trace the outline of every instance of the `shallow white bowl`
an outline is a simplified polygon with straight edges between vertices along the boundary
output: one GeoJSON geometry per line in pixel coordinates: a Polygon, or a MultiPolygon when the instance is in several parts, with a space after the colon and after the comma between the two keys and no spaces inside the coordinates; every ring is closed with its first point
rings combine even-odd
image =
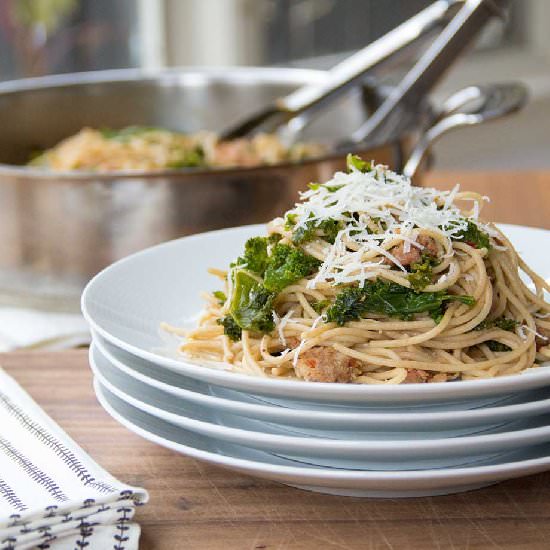
{"type": "MultiPolygon", "coordinates": [[[[163,367],[212,384],[276,398],[320,401],[328,403],[376,403],[393,404],[438,402],[508,394],[544,386],[550,383],[550,368],[544,367],[519,375],[486,380],[448,383],[373,386],[349,384],[325,384],[249,376],[192,364],[171,356],[167,343],[160,338],[159,326],[162,321],[177,325],[195,316],[203,306],[199,292],[216,288],[216,283],[207,276],[208,266],[225,266],[241,253],[245,241],[251,236],[264,233],[264,226],[248,226],[197,235],[169,242],[140,252],[115,263],[94,277],[82,295],[82,311],[94,331],[121,349],[163,367]]],[[[550,232],[544,230],[517,226],[502,225],[503,229],[529,264],[544,277],[550,276],[550,256],[539,252],[547,248],[550,232]]]]}
{"type": "Polygon", "coordinates": [[[216,414],[220,424],[236,422],[238,417],[257,419],[283,428],[288,427],[305,435],[332,437],[336,439],[350,437],[350,431],[356,439],[377,432],[402,434],[413,431],[419,438],[436,432],[445,432],[445,437],[474,433],[494,426],[544,414],[550,413],[550,388],[525,392],[500,401],[493,406],[472,409],[444,410],[432,408],[421,409],[417,407],[384,409],[374,411],[365,409],[331,410],[320,408],[303,408],[298,410],[267,404],[260,397],[212,386],[193,379],[188,379],[174,372],[160,369],[154,365],[120,350],[96,336],[90,351],[90,363],[114,384],[142,401],[151,404],[155,401],[166,404],[166,410],[176,411],[183,405],[199,407],[204,411],[209,410],[216,414]]]}
{"type": "Polygon", "coordinates": [[[111,394],[96,380],[94,387],[100,403],[113,418],[135,433],[148,440],[185,455],[239,472],[318,492],[352,496],[396,498],[446,494],[470,490],[508,479],[536,473],[550,469],[550,445],[546,444],[519,450],[504,458],[490,460],[472,467],[414,471],[355,471],[299,465],[294,461],[244,447],[225,443],[184,430],[135,408],[111,394]]]}

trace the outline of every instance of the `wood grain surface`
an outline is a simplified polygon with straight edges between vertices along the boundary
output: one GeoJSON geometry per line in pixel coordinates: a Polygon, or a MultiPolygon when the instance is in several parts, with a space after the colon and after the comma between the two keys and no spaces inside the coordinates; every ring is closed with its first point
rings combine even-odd
{"type": "Polygon", "coordinates": [[[459,182],[462,190],[476,191],[490,198],[490,202],[483,206],[482,217],[486,220],[525,225],[550,229],[550,172],[533,171],[513,172],[448,172],[434,171],[425,176],[423,184],[442,189],[450,189],[459,182]]]}
{"type": "Polygon", "coordinates": [[[187,458],[143,440],[116,423],[98,405],[93,393],[86,350],[51,353],[25,352],[0,355],[0,363],[62,427],[100,464],[122,481],[144,487],[150,492],[151,502],[138,510],[137,519],[142,527],[141,548],[158,550],[217,549],[229,550],[246,549],[433,549],[546,549],[550,548],[550,473],[505,482],[484,489],[456,495],[393,500],[338,497],[312,493],[231,472],[187,458]]]}
{"type": "MultiPolygon", "coordinates": [[[[550,473],[504,482],[485,489],[456,495],[396,500],[346,498],[316,494],[237,474],[184,457],[143,440],[121,427],[102,410],[95,400],[85,350],[53,353],[23,352],[0,355],[0,364],[23,385],[35,399],[94,459],[122,481],[147,488],[151,496],[150,503],[138,510],[137,519],[142,527],[141,548],[161,550],[192,549],[385,549],[550,549],[550,473]]],[[[487,219],[550,228],[550,173],[487,174],[465,173],[433,173],[426,178],[425,184],[450,187],[459,181],[466,188],[492,195],[493,200],[484,213],[487,219]]]]}

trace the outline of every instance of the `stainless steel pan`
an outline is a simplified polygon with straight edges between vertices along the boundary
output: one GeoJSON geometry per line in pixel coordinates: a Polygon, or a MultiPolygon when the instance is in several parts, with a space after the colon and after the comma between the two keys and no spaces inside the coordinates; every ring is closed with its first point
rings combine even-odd
{"type": "MultiPolygon", "coordinates": [[[[185,170],[134,174],[53,173],[21,166],[33,151],[47,148],[86,126],[115,128],[133,124],[158,126],[190,132],[205,129],[224,129],[240,113],[251,112],[308,82],[322,82],[325,72],[291,69],[246,68],[226,70],[169,70],[151,74],[128,70],[48,77],[0,84],[0,262],[0,300],[58,309],[76,308],[81,287],[96,272],[113,261],[142,248],[179,236],[218,228],[267,221],[291,206],[307,183],[325,179],[343,166],[343,152],[334,152],[325,157],[300,163],[244,169],[210,170],[185,170]]],[[[421,178],[423,157],[431,141],[452,127],[482,122],[518,108],[524,100],[523,89],[510,85],[504,88],[477,88],[441,111],[427,103],[414,108],[408,127],[399,128],[386,143],[362,147],[363,154],[400,171],[407,165],[410,175],[421,178]],[[469,114],[460,114],[460,106],[474,97],[485,99],[469,114]]],[[[370,86],[349,94],[307,126],[303,138],[333,145],[344,141],[388,95],[388,90],[370,86]]]]}

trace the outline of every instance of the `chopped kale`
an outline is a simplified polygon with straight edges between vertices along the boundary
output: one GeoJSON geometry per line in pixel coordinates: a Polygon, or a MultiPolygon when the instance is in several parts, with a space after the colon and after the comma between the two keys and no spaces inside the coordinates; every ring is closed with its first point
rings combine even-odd
{"type": "Polygon", "coordinates": [[[502,317],[495,320],[495,326],[503,330],[512,332],[515,331],[516,327],[520,324],[519,321],[513,319],[502,317]]]}
{"type": "Polygon", "coordinates": [[[337,235],[341,228],[341,222],[333,219],[326,219],[324,220],[311,220],[306,222],[306,224],[300,227],[293,232],[292,239],[293,243],[298,245],[307,243],[317,237],[318,235],[333,245],[337,235]]]}
{"type": "Polygon", "coordinates": [[[431,311],[429,312],[429,316],[433,319],[436,324],[440,323],[444,315],[444,310],[445,309],[441,308],[440,309],[431,311]]]}
{"type": "Polygon", "coordinates": [[[328,322],[335,322],[342,327],[346,322],[359,319],[366,310],[365,302],[367,296],[363,289],[356,287],[348,287],[338,294],[334,303],[326,312],[328,322]]]}
{"type": "Polygon", "coordinates": [[[220,291],[215,291],[214,290],[213,295],[218,301],[220,306],[224,305],[225,302],[227,298],[224,292],[220,291]]]}
{"type": "Polygon", "coordinates": [[[306,225],[300,227],[293,232],[292,237],[292,242],[297,245],[306,243],[312,240],[315,236],[315,226],[314,222],[307,222],[306,225]]]}
{"type": "Polygon", "coordinates": [[[475,327],[475,330],[482,330],[494,328],[499,328],[503,330],[513,332],[519,324],[519,321],[502,316],[493,320],[486,319],[480,323],[475,327]]]}
{"type": "Polygon", "coordinates": [[[443,314],[447,301],[459,301],[471,306],[475,301],[473,297],[464,295],[460,296],[447,294],[443,291],[429,293],[419,292],[381,279],[373,281],[366,281],[363,288],[355,287],[348,287],[338,294],[334,303],[327,311],[327,320],[334,322],[341,326],[347,322],[361,318],[364,314],[371,313],[382,314],[401,318],[406,320],[411,319],[414,314],[426,312],[437,321],[443,314]]]}
{"type": "Polygon", "coordinates": [[[187,151],[182,151],[182,155],[181,158],[172,162],[168,166],[168,168],[186,168],[204,166],[205,164],[205,156],[204,151],[201,146],[197,146],[197,147],[191,150],[187,151]]]}
{"type": "Polygon", "coordinates": [[[495,340],[490,340],[486,342],[485,342],[491,351],[496,352],[504,352],[511,351],[512,348],[511,348],[505,344],[502,343],[495,340]]]}
{"type": "MultiPolygon", "coordinates": [[[[141,136],[151,141],[156,141],[155,133],[158,132],[166,133],[167,131],[156,127],[140,126],[135,125],[122,128],[122,129],[103,128],[99,130],[102,136],[106,139],[123,143],[129,142],[132,138],[141,136]]],[[[191,150],[181,149],[177,158],[168,163],[165,167],[173,169],[204,166],[206,161],[203,148],[199,144],[191,150]]]]}
{"type": "Polygon", "coordinates": [[[264,273],[267,266],[268,260],[267,245],[268,247],[268,239],[264,237],[254,237],[249,239],[248,239],[245,245],[244,260],[248,269],[261,275],[264,273]]]}
{"type": "Polygon", "coordinates": [[[282,235],[277,233],[272,233],[274,234],[269,235],[267,239],[268,239],[268,244],[273,245],[277,243],[282,239],[282,235]]]}
{"type": "Polygon", "coordinates": [[[371,171],[373,167],[371,162],[363,161],[360,157],[356,155],[348,154],[346,158],[347,170],[351,172],[353,168],[361,172],[365,173],[371,171]]]}
{"type": "Polygon", "coordinates": [[[224,327],[224,334],[228,336],[232,341],[237,341],[241,340],[242,335],[242,331],[241,327],[237,324],[235,320],[230,314],[222,318],[217,319],[217,323],[224,327]]]}
{"type": "Polygon", "coordinates": [[[420,262],[411,264],[411,272],[407,277],[413,289],[417,291],[423,290],[424,288],[432,283],[433,275],[433,266],[437,264],[437,260],[428,254],[422,254],[420,262]]]}
{"type": "Polygon", "coordinates": [[[274,327],[274,323],[272,315],[273,307],[273,301],[276,294],[267,290],[256,276],[247,270],[243,269],[233,272],[233,291],[230,303],[229,312],[232,317],[240,328],[257,332],[267,333],[272,331],[274,327]]]}
{"type": "Polygon", "coordinates": [[[296,224],[298,216],[294,213],[287,213],[285,217],[285,226],[284,226],[286,230],[291,230],[296,224]]]}
{"type": "Polygon", "coordinates": [[[310,189],[315,191],[321,189],[319,188],[323,188],[332,193],[340,189],[344,186],[343,184],[339,185],[317,184],[319,183],[312,183],[308,184],[309,189],[310,189]]]}
{"type": "Polygon", "coordinates": [[[464,242],[476,248],[480,249],[482,248],[491,249],[491,245],[489,235],[480,229],[475,223],[470,220],[467,220],[467,227],[456,234],[452,236],[452,240],[464,242]]]}
{"type": "Polygon", "coordinates": [[[331,193],[333,193],[342,188],[345,185],[335,185],[331,186],[327,185],[324,185],[325,189],[326,189],[331,193]]]}
{"type": "Polygon", "coordinates": [[[330,301],[328,300],[318,300],[320,301],[315,301],[311,303],[311,307],[319,314],[320,314],[330,305],[330,301]]]}
{"type": "Polygon", "coordinates": [[[268,238],[264,237],[254,237],[247,240],[245,244],[245,250],[243,256],[239,257],[231,266],[232,267],[243,265],[249,270],[262,275],[265,271],[268,261],[268,254],[267,250],[268,244],[268,238]]]}
{"type": "MultiPolygon", "coordinates": [[[[475,327],[475,330],[482,330],[494,328],[498,328],[506,331],[513,332],[520,323],[516,320],[502,316],[491,320],[487,319],[483,321],[475,327]]],[[[490,340],[485,342],[491,351],[498,352],[504,352],[511,351],[512,348],[502,343],[495,340],[490,340]]]]}
{"type": "Polygon", "coordinates": [[[278,292],[287,286],[311,274],[321,264],[318,260],[300,250],[289,245],[277,244],[273,248],[264,276],[264,282],[265,288],[269,291],[278,292]]]}

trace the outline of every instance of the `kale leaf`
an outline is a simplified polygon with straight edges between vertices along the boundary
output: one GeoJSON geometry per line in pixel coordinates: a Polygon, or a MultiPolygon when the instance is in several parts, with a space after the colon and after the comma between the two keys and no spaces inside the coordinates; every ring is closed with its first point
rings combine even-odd
{"type": "Polygon", "coordinates": [[[197,167],[204,166],[206,162],[205,155],[204,151],[200,145],[190,150],[182,151],[182,156],[178,159],[171,162],[168,166],[168,168],[174,168],[172,169],[191,167],[197,167]]]}
{"type": "Polygon", "coordinates": [[[370,313],[383,314],[409,320],[414,314],[428,312],[436,321],[442,316],[446,303],[450,301],[459,301],[471,306],[475,301],[473,297],[447,294],[443,291],[429,293],[417,292],[412,289],[404,287],[395,283],[380,279],[373,281],[366,281],[363,288],[355,287],[348,287],[338,294],[334,303],[327,311],[327,321],[336,323],[341,326],[349,321],[359,319],[365,314],[370,313]]]}
{"type": "Polygon", "coordinates": [[[489,235],[480,229],[475,223],[470,220],[467,220],[467,227],[451,237],[453,240],[467,243],[477,249],[486,248],[487,250],[491,249],[491,245],[489,235]]]}
{"type": "Polygon", "coordinates": [[[363,161],[358,155],[348,154],[346,158],[347,169],[351,172],[353,168],[361,172],[365,173],[371,171],[373,167],[371,162],[363,161]]]}
{"type": "Polygon", "coordinates": [[[298,217],[298,215],[294,213],[287,213],[284,218],[285,224],[284,226],[286,230],[290,230],[296,225],[298,217]]]}
{"type": "Polygon", "coordinates": [[[342,225],[339,221],[330,218],[323,220],[311,220],[306,222],[306,224],[296,229],[292,235],[292,242],[297,245],[301,245],[310,241],[317,237],[319,231],[321,234],[320,236],[330,243],[333,244],[342,225]]]}
{"type": "Polygon", "coordinates": [[[273,248],[267,267],[264,274],[264,286],[269,291],[278,292],[287,286],[313,273],[319,266],[321,262],[297,248],[282,244],[277,244],[273,248]]]}
{"type": "Polygon", "coordinates": [[[235,320],[230,314],[222,318],[217,319],[217,323],[224,327],[224,334],[228,336],[232,341],[237,341],[241,340],[242,336],[242,331],[241,327],[237,324],[235,320]]]}
{"type": "Polygon", "coordinates": [[[276,294],[266,289],[258,278],[248,270],[241,269],[233,272],[233,291],[230,302],[229,313],[238,325],[242,329],[265,333],[271,332],[274,328],[273,313],[273,301],[276,294]]]}
{"type": "Polygon", "coordinates": [[[310,304],[313,309],[319,314],[320,314],[330,305],[330,301],[328,300],[318,300],[320,301],[315,301],[310,304]]]}
{"type": "Polygon", "coordinates": [[[480,323],[475,327],[475,330],[482,330],[494,328],[499,328],[503,330],[513,332],[520,323],[516,320],[502,316],[495,319],[486,319],[480,323]]]}
{"type": "Polygon", "coordinates": [[[250,271],[263,275],[267,266],[268,260],[268,254],[267,250],[268,244],[268,238],[264,237],[254,237],[247,240],[245,244],[245,250],[243,256],[238,258],[234,264],[231,264],[231,267],[242,265],[246,267],[250,271]]]}
{"type": "Polygon", "coordinates": [[[512,348],[502,343],[495,340],[490,340],[486,342],[486,343],[490,350],[494,352],[504,352],[511,351],[512,348]]]}
{"type": "MultiPolygon", "coordinates": [[[[494,328],[498,328],[506,331],[513,332],[520,323],[516,320],[502,316],[493,320],[486,319],[476,326],[474,330],[482,330],[494,328]]],[[[511,348],[507,345],[495,340],[489,340],[485,342],[491,351],[498,352],[504,352],[511,351],[511,348]]]]}
{"type": "Polygon", "coordinates": [[[264,237],[253,237],[246,242],[245,247],[244,258],[247,268],[252,271],[261,275],[264,273],[267,266],[268,260],[267,245],[268,247],[268,239],[264,237]]]}
{"type": "Polygon", "coordinates": [[[366,312],[366,308],[365,303],[367,296],[364,290],[358,287],[348,287],[338,294],[332,306],[327,310],[326,314],[328,322],[336,322],[339,326],[343,326],[346,322],[356,320],[360,318],[362,314],[366,312]]]}
{"type": "Polygon", "coordinates": [[[277,233],[273,233],[267,237],[268,243],[269,244],[274,245],[278,243],[282,238],[283,237],[281,234],[277,233]]]}
{"type": "Polygon", "coordinates": [[[411,266],[411,272],[407,277],[413,289],[417,291],[423,290],[424,288],[432,283],[433,273],[433,266],[437,264],[437,260],[428,254],[422,254],[420,262],[414,263],[411,266]]]}
{"type": "Polygon", "coordinates": [[[215,291],[214,290],[213,295],[218,301],[220,306],[223,306],[227,298],[224,292],[220,291],[215,291]]]}

